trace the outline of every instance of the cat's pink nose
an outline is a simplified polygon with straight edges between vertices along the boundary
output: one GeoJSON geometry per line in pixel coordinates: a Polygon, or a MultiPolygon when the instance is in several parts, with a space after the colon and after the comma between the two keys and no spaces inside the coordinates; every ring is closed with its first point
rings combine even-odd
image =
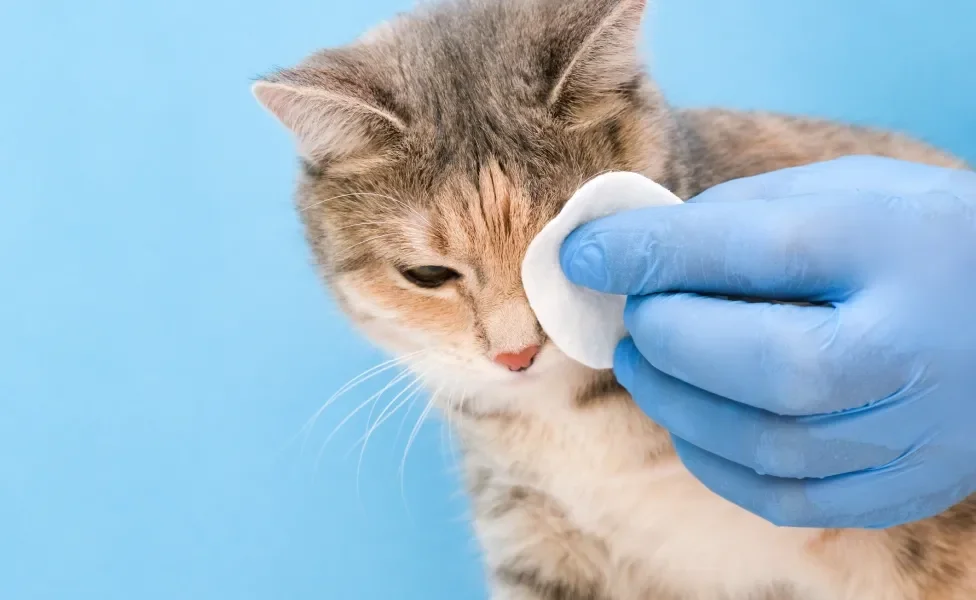
{"type": "Polygon", "coordinates": [[[532,345],[514,353],[500,353],[494,357],[494,362],[507,368],[512,371],[523,371],[529,368],[533,363],[540,349],[540,345],[532,345]]]}

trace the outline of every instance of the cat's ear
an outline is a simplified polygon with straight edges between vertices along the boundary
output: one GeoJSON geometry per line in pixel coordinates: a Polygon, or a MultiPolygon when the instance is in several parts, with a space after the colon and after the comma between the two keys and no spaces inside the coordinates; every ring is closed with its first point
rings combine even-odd
{"type": "Polygon", "coordinates": [[[346,158],[377,150],[381,145],[389,143],[405,130],[405,120],[388,105],[390,95],[361,74],[340,72],[333,68],[319,68],[279,71],[254,83],[251,90],[259,103],[276,117],[297,139],[300,154],[313,162],[346,158]]]}
{"type": "Polygon", "coordinates": [[[558,4],[550,26],[550,34],[543,52],[543,64],[548,73],[550,87],[546,102],[553,112],[567,117],[581,125],[608,117],[620,108],[627,91],[632,91],[641,79],[642,71],[639,55],[639,36],[646,0],[555,0],[558,4]]]}

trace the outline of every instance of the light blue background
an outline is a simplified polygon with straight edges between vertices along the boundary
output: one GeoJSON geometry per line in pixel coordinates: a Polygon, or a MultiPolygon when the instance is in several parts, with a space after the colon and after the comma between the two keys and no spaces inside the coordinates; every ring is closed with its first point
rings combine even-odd
{"type": "MultiPolygon", "coordinates": [[[[248,79],[274,65],[292,63],[317,46],[337,44],[410,3],[406,1],[255,0],[2,1],[0,14],[0,598],[19,600],[453,599],[483,597],[480,568],[439,426],[425,426],[410,455],[401,495],[400,459],[419,404],[398,436],[399,417],[378,432],[366,453],[357,494],[357,452],[346,454],[365,430],[366,413],[352,420],[315,461],[321,443],[349,411],[370,395],[362,389],[348,395],[319,419],[305,451],[288,441],[333,390],[382,358],[349,331],[314,278],[290,201],[294,162],[289,138],[251,99],[248,79]]],[[[678,104],[711,104],[801,112],[905,129],[976,161],[976,6],[969,0],[738,0],[660,0],[651,13],[653,63],[664,88],[678,104]]]]}

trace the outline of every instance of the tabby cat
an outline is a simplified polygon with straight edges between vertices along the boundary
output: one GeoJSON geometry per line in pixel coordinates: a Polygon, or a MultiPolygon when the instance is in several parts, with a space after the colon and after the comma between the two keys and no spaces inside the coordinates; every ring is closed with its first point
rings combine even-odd
{"type": "Polygon", "coordinates": [[[423,7],[380,26],[349,45],[316,53],[295,67],[277,71],[254,84],[256,99],[295,135],[303,167],[296,198],[322,274],[343,309],[371,340],[408,361],[452,418],[464,455],[477,533],[482,544],[494,600],[976,600],[976,497],[930,520],[883,531],[830,531],[776,527],[713,495],[679,465],[666,434],[636,407],[609,372],[592,371],[566,358],[546,338],[527,303],[520,280],[520,264],[528,243],[584,181],[606,171],[635,171],[657,181],[684,198],[731,179],[852,154],[880,155],[951,167],[964,167],[958,159],[897,134],[796,117],[722,110],[680,110],[669,106],[640,64],[638,46],[644,0],[463,0],[423,7]]]}

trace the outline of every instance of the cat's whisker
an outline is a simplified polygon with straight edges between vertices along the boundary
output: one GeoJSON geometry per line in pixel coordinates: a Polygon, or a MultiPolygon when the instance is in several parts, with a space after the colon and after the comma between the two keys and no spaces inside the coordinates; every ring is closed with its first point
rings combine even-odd
{"type": "Polygon", "coordinates": [[[371,379],[387,371],[396,367],[400,362],[396,359],[392,359],[375,366],[359,374],[345,384],[338,390],[325,402],[320,406],[299,430],[292,437],[288,442],[289,444],[304,433],[300,453],[304,454],[305,450],[310,434],[318,420],[325,411],[344,394],[371,379]]]}
{"type": "Polygon", "coordinates": [[[432,225],[427,217],[421,213],[414,207],[404,201],[388,195],[372,192],[353,192],[328,198],[302,208],[300,212],[305,212],[328,202],[342,198],[360,196],[368,196],[382,198],[395,203],[403,207],[412,212],[419,217],[431,228],[432,225]]]}
{"type": "Polygon", "coordinates": [[[423,382],[422,377],[417,377],[410,383],[401,390],[387,406],[381,414],[377,421],[357,443],[350,448],[350,452],[355,449],[355,446],[361,442],[362,446],[357,466],[356,479],[356,488],[357,498],[361,498],[361,471],[364,458],[368,443],[371,436],[382,424],[388,420],[414,397],[423,390],[423,382]],[[397,400],[413,387],[412,391],[397,404],[397,400]],[[390,409],[395,404],[391,411],[390,409]]]}
{"type": "Polygon", "coordinates": [[[417,216],[429,227],[433,227],[427,216],[418,211],[416,208],[401,200],[388,195],[373,193],[361,193],[361,195],[366,195],[378,197],[386,199],[399,205],[414,213],[417,216]]]}
{"type": "Polygon", "coordinates": [[[364,222],[359,222],[342,226],[343,227],[336,228],[335,231],[342,231],[359,227],[372,226],[376,226],[389,225],[392,223],[389,221],[362,221],[364,222]]]}
{"type": "MultiPolygon", "coordinates": [[[[455,403],[457,399],[457,395],[453,393],[445,404],[446,410],[446,434],[447,444],[446,453],[442,448],[442,453],[444,453],[444,464],[446,469],[456,472],[460,470],[459,460],[454,443],[453,437],[455,412],[455,403]],[[452,464],[448,464],[447,458],[450,454],[452,464]]],[[[463,403],[465,386],[460,397],[463,403]]]]}
{"type": "Polygon", "coordinates": [[[350,246],[346,249],[349,251],[366,244],[379,240],[397,236],[402,234],[399,232],[386,232],[388,233],[381,234],[368,238],[350,246]]]}
{"type": "Polygon", "coordinates": [[[289,443],[302,434],[305,434],[301,450],[303,454],[311,431],[317,421],[326,410],[344,394],[382,373],[394,368],[403,363],[413,359],[431,350],[424,349],[387,360],[364,371],[351,379],[332,395],[308,420],[292,438],[289,443]]]}
{"type": "Polygon", "coordinates": [[[372,420],[376,408],[379,403],[378,398],[377,401],[372,403],[368,414],[366,418],[367,428],[369,424],[372,420]]]}
{"type": "Polygon", "coordinates": [[[405,425],[410,415],[413,410],[417,400],[417,396],[410,399],[410,403],[407,407],[402,419],[397,429],[394,440],[394,445],[398,442],[402,434],[405,425]]]}
{"type": "Polygon", "coordinates": [[[440,442],[441,446],[442,462],[445,468],[449,468],[447,461],[447,455],[450,449],[452,443],[451,434],[453,427],[452,419],[453,417],[451,408],[454,398],[453,392],[444,403],[447,408],[444,412],[444,421],[440,435],[440,442]]]}
{"type": "Polygon", "coordinates": [[[382,388],[373,394],[346,416],[325,439],[326,444],[330,441],[345,424],[368,405],[377,401],[385,393],[402,380],[414,375],[408,367],[401,371],[382,388]]]}
{"type": "Polygon", "coordinates": [[[326,447],[331,440],[341,429],[346,424],[367,406],[376,401],[388,390],[396,384],[412,374],[409,369],[404,369],[380,390],[371,396],[352,411],[340,422],[326,438],[317,454],[314,469],[316,470],[326,447]]]}
{"type": "Polygon", "coordinates": [[[310,205],[304,207],[300,209],[300,212],[305,212],[332,201],[344,198],[351,197],[366,195],[370,195],[372,194],[361,192],[353,192],[326,198],[310,205]]]}
{"type": "Polygon", "coordinates": [[[379,403],[378,401],[371,404],[368,414],[366,418],[367,428],[368,430],[369,425],[372,421],[375,410],[379,403]]]}
{"type": "Polygon", "coordinates": [[[368,419],[368,429],[352,446],[347,453],[347,455],[361,445],[361,452],[359,460],[361,465],[363,455],[365,452],[368,441],[374,432],[419,392],[423,390],[423,381],[422,376],[414,377],[414,379],[397,393],[379,414],[376,421],[370,424],[368,419]],[[411,392],[405,397],[404,396],[407,392],[411,392]]]}
{"type": "MultiPolygon", "coordinates": [[[[367,427],[369,427],[369,423],[372,422],[374,412],[378,402],[374,402],[367,417],[367,427]]],[[[379,418],[381,418],[388,408],[400,397],[399,393],[385,408],[381,413],[379,418]]],[[[413,366],[413,370],[416,371],[424,357],[422,355],[418,361],[418,365],[413,366]]],[[[425,375],[421,375],[410,384],[420,383],[420,381],[425,375]]],[[[368,429],[366,436],[368,438],[369,434],[373,429],[368,429]]],[[[411,387],[408,385],[405,389],[400,392],[402,393],[411,387]]],[[[415,359],[415,355],[410,357],[415,359]]],[[[356,447],[354,446],[350,451],[356,447]]],[[[364,445],[364,451],[365,449],[365,443],[364,445]]]]}
{"type": "Polygon", "coordinates": [[[426,407],[417,421],[408,439],[407,443],[401,463],[399,471],[401,486],[401,497],[406,505],[405,482],[405,468],[409,452],[426,419],[433,408],[436,396],[428,402],[426,407]]]}
{"type": "MultiPolygon", "coordinates": [[[[397,405],[383,420],[377,422],[376,427],[381,425],[392,417],[404,406],[423,392],[423,385],[418,378],[413,384],[421,383],[416,387],[402,400],[397,405]]],[[[356,492],[359,493],[360,474],[362,470],[363,462],[363,458],[366,454],[366,446],[369,442],[369,436],[363,442],[362,449],[359,455],[359,462],[356,466],[356,492]]]]}

